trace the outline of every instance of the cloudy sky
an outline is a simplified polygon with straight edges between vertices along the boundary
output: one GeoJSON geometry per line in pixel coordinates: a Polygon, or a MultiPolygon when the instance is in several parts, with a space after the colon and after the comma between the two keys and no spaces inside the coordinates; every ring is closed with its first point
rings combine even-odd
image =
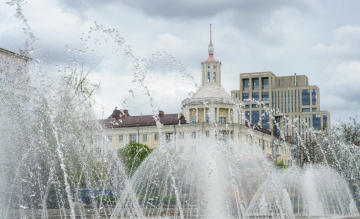
{"type": "MultiPolygon", "coordinates": [[[[49,74],[57,74],[51,66],[65,66],[74,60],[85,68],[94,68],[90,77],[93,82],[101,84],[101,91],[98,95],[96,109],[99,117],[108,116],[114,107],[128,108],[131,115],[150,114],[149,98],[143,87],[148,90],[153,101],[153,109],[161,109],[168,113],[179,113],[181,105],[181,101],[189,95],[200,81],[201,62],[207,59],[207,47],[209,43],[209,23],[213,25],[213,42],[215,50],[214,58],[222,62],[222,85],[228,92],[239,89],[239,73],[262,71],[271,71],[280,76],[296,74],[309,76],[310,85],[317,85],[320,89],[321,109],[330,111],[333,123],[339,119],[346,120],[350,116],[354,117],[360,113],[360,1],[316,0],[275,0],[271,1],[249,0],[186,0],[180,1],[158,0],[149,1],[143,0],[76,0],[29,0],[23,3],[22,12],[37,39],[36,46],[49,70],[49,74]],[[141,85],[133,79],[140,73],[135,70],[133,59],[128,57],[129,51],[143,64],[150,67],[141,73],[147,75],[141,85]],[[113,31],[98,31],[90,28],[96,27],[95,23],[113,31]]],[[[5,4],[6,0],[1,0],[0,5],[0,47],[17,52],[24,47],[25,35],[22,30],[25,26],[15,15],[16,7],[5,4]]]]}

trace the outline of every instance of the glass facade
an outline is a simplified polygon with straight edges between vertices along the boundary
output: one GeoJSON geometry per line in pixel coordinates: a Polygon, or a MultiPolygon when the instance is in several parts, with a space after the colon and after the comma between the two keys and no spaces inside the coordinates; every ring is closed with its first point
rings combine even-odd
{"type": "Polygon", "coordinates": [[[244,79],[242,80],[243,82],[243,90],[249,90],[249,79],[244,79]]]}
{"type": "Polygon", "coordinates": [[[253,90],[258,90],[259,88],[259,79],[257,78],[253,78],[252,80],[253,90]]]}
{"type": "Polygon", "coordinates": [[[259,111],[255,110],[257,111],[252,111],[252,116],[251,114],[252,122],[250,122],[254,125],[258,125],[258,124],[260,120],[260,116],[259,111]]]}
{"type": "Polygon", "coordinates": [[[327,128],[327,114],[323,114],[323,127],[326,128],[327,128]]]}
{"type": "Polygon", "coordinates": [[[262,92],[262,101],[269,101],[269,92],[262,92]]]}
{"type": "Polygon", "coordinates": [[[302,104],[303,106],[307,106],[310,105],[310,89],[303,89],[302,92],[302,104]]]}
{"type": "Polygon", "coordinates": [[[313,114],[312,116],[313,124],[313,128],[317,130],[320,130],[321,128],[321,115],[319,114],[313,114]]]}
{"type": "Polygon", "coordinates": [[[312,89],[312,105],[316,105],[316,100],[317,102],[316,97],[317,97],[316,92],[317,94],[316,89],[312,89]]]}
{"type": "Polygon", "coordinates": [[[269,89],[269,83],[268,78],[264,78],[260,79],[262,80],[262,89],[269,89]]]}
{"type": "Polygon", "coordinates": [[[259,101],[259,92],[253,92],[252,94],[252,98],[256,100],[257,101],[259,101]]]}
{"type": "Polygon", "coordinates": [[[248,123],[250,119],[250,111],[245,111],[245,115],[246,123],[248,123]]]}
{"type": "Polygon", "coordinates": [[[261,117],[262,115],[261,122],[261,126],[263,129],[270,130],[269,121],[269,115],[265,112],[267,111],[262,110],[261,113],[262,114],[261,117]]]}
{"type": "Polygon", "coordinates": [[[242,98],[244,102],[246,99],[249,99],[249,93],[243,93],[243,98],[242,98]]]}

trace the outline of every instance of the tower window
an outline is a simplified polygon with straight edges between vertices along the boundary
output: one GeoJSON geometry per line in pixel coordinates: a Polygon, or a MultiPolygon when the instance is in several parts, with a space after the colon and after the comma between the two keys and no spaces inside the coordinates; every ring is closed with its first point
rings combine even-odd
{"type": "Polygon", "coordinates": [[[213,72],[213,82],[216,82],[216,72],[213,72]]]}
{"type": "Polygon", "coordinates": [[[208,80],[206,81],[210,82],[210,72],[208,72],[208,80]]]}

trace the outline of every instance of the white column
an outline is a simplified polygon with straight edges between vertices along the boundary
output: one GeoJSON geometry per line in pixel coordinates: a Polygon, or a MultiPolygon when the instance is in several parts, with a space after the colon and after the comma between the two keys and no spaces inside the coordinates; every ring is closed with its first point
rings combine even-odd
{"type": "Polygon", "coordinates": [[[233,111],[233,123],[239,123],[238,116],[239,116],[238,113],[237,109],[234,108],[233,111]]]}
{"type": "Polygon", "coordinates": [[[206,122],[206,116],[207,118],[206,113],[206,108],[203,108],[204,112],[204,122],[206,122]]]}
{"type": "Polygon", "coordinates": [[[209,116],[210,122],[215,122],[216,118],[215,120],[216,116],[215,118],[215,108],[214,107],[210,107],[209,109],[209,113],[210,115],[209,116]]]}
{"type": "Polygon", "coordinates": [[[230,113],[231,109],[229,107],[228,109],[228,119],[227,123],[230,123],[231,119],[230,116],[231,114],[230,113]]]}
{"type": "Polygon", "coordinates": [[[113,139],[114,137],[114,145],[113,145],[115,149],[116,147],[116,142],[117,138],[116,140],[116,135],[115,133],[113,139]]]}
{"type": "Polygon", "coordinates": [[[190,118],[190,110],[188,106],[186,109],[186,116],[185,114],[187,122],[190,123],[191,123],[190,118]]]}
{"type": "Polygon", "coordinates": [[[151,145],[152,139],[151,141],[152,137],[152,132],[150,132],[149,135],[149,146],[151,149],[151,145]]]}
{"type": "Polygon", "coordinates": [[[198,121],[198,108],[196,106],[196,124],[198,121]]]}
{"type": "Polygon", "coordinates": [[[217,107],[217,113],[216,118],[216,122],[219,122],[219,107],[217,107]]]}

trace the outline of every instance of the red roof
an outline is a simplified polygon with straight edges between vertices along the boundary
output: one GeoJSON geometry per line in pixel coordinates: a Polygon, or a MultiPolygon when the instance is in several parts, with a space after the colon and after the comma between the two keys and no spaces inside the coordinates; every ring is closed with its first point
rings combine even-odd
{"type": "MultiPolygon", "coordinates": [[[[156,126],[156,123],[154,119],[153,115],[144,115],[142,116],[128,116],[118,120],[114,118],[105,119],[100,121],[101,125],[102,125],[106,128],[116,128],[144,126],[156,126]]],[[[183,116],[179,118],[178,119],[178,114],[164,114],[159,116],[160,122],[161,124],[166,125],[171,125],[186,124],[186,120],[183,116]]]]}

